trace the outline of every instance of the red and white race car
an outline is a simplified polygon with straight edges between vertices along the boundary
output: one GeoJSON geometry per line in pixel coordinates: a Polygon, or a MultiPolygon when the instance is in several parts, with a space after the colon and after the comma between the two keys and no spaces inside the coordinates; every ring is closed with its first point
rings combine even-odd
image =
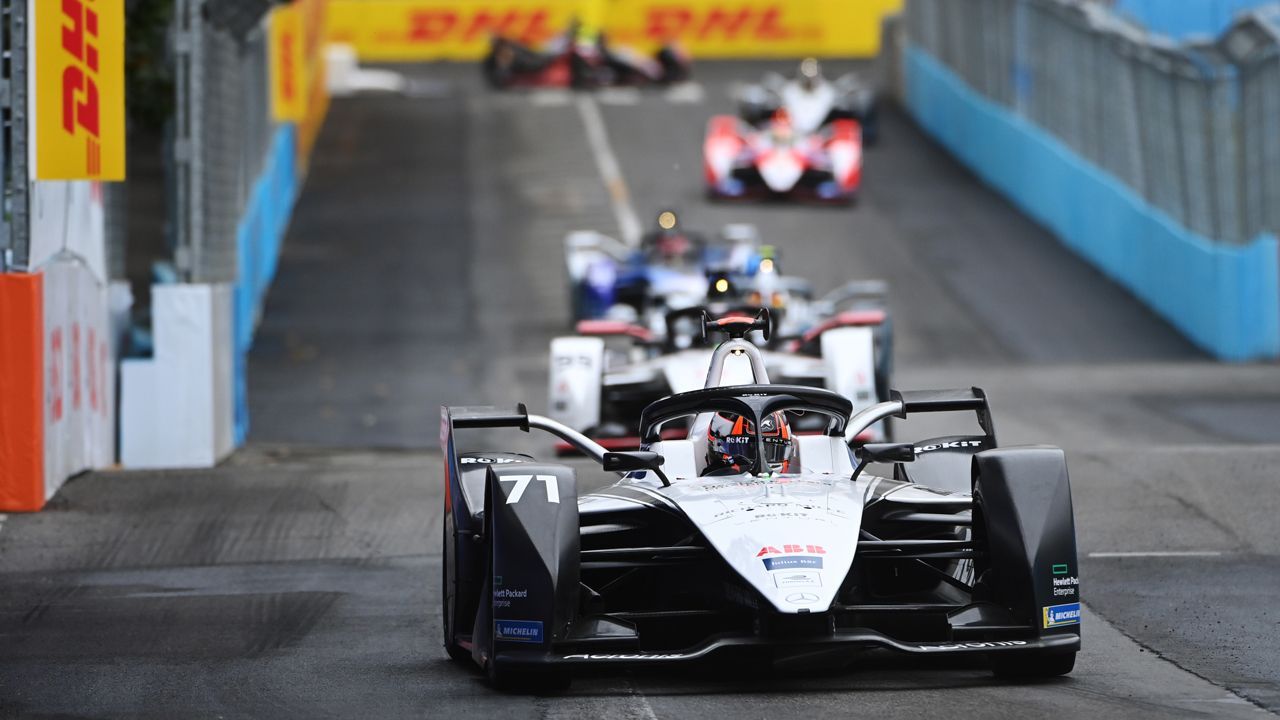
{"type": "Polygon", "coordinates": [[[850,119],[837,120],[817,131],[806,134],[797,132],[785,110],[780,110],[762,127],[754,127],[731,115],[714,116],[710,121],[703,151],[704,168],[708,194],[716,199],[759,198],[799,198],[830,202],[852,202],[860,186],[862,171],[862,134],[858,121],[850,119]]]}

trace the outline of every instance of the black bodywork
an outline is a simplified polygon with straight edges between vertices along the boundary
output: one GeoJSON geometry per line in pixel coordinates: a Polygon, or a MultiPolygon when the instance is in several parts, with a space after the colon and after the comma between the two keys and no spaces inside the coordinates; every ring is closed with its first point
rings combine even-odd
{"type": "Polygon", "coordinates": [[[635,63],[625,54],[613,52],[602,34],[588,53],[569,39],[561,49],[546,51],[538,50],[511,38],[495,36],[491,39],[489,51],[482,61],[482,70],[485,78],[492,87],[501,89],[516,86],[565,86],[584,89],[613,86],[627,86],[676,83],[688,80],[691,73],[690,62],[679,50],[671,46],[660,48],[653,57],[658,71],[654,72],[635,63]]]}

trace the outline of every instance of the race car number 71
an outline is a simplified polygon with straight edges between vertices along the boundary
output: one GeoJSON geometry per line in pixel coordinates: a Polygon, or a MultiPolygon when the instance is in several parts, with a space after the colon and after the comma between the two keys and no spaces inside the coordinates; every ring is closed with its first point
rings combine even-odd
{"type": "Polygon", "coordinates": [[[535,479],[545,484],[547,503],[559,503],[559,495],[556,475],[519,475],[499,478],[501,482],[514,482],[515,486],[507,499],[507,504],[514,504],[519,502],[531,482],[535,479]]]}

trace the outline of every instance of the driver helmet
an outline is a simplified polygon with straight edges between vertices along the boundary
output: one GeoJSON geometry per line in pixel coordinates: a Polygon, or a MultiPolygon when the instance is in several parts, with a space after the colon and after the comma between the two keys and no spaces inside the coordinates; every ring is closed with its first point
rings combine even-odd
{"type": "Polygon", "coordinates": [[[756,434],[750,420],[737,414],[715,413],[708,428],[707,459],[704,474],[727,471],[734,472],[759,472],[792,473],[799,470],[798,442],[791,430],[783,412],[779,411],[766,416],[761,422],[760,438],[764,447],[765,456],[763,464],[757,462],[756,434]]]}
{"type": "Polygon", "coordinates": [[[805,91],[812,91],[822,82],[822,74],[821,67],[817,59],[810,57],[803,60],[799,66],[798,80],[805,91]]]}
{"type": "Polygon", "coordinates": [[[790,143],[794,135],[793,125],[790,117],[790,113],[784,108],[779,108],[773,115],[770,129],[774,142],[780,145],[786,145],[790,143]]]}

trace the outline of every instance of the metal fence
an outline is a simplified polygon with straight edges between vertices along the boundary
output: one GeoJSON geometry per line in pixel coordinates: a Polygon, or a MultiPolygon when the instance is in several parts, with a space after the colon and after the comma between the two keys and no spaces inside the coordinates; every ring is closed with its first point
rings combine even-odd
{"type": "Polygon", "coordinates": [[[177,191],[175,201],[175,263],[183,280],[195,282],[232,282],[237,279],[238,257],[237,231],[245,212],[254,180],[261,174],[275,128],[270,116],[268,37],[264,20],[269,3],[264,0],[177,0],[175,18],[177,96],[174,151],[177,191]]]}
{"type": "Polygon", "coordinates": [[[1241,18],[1215,43],[1176,43],[1127,22],[1104,5],[1086,0],[907,0],[904,21],[906,40],[942,61],[980,93],[1046,129],[1085,158],[1115,176],[1176,221],[1209,238],[1228,243],[1246,243],[1261,232],[1280,232],[1280,11],[1260,11],[1241,18]]]}
{"type": "Polygon", "coordinates": [[[4,90],[0,95],[0,196],[3,200],[3,211],[0,215],[0,273],[12,267],[25,268],[28,262],[29,244],[28,209],[27,120],[26,105],[28,64],[26,3],[0,3],[0,85],[4,90]]]}

